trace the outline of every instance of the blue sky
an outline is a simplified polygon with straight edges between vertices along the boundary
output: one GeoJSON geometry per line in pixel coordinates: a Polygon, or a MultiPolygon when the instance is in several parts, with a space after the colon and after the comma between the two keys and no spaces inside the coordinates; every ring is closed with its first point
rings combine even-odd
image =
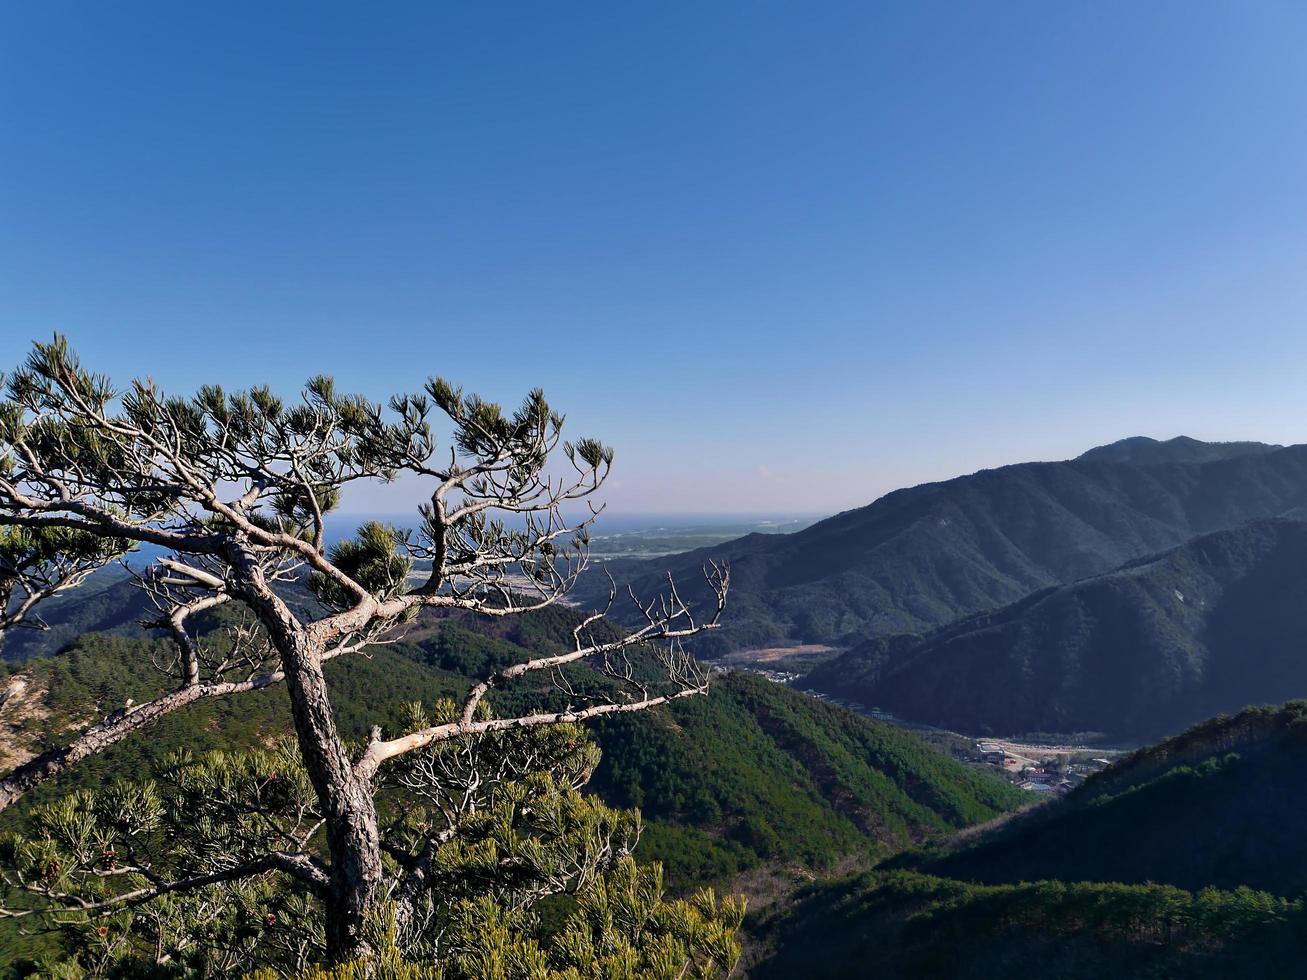
{"type": "MultiPolygon", "coordinates": [[[[0,28],[0,363],[16,363],[30,339],[67,332],[87,362],[119,379],[149,373],[171,390],[268,382],[287,390],[318,370],[378,398],[439,373],[505,401],[541,384],[577,431],[614,443],[619,466],[608,497],[615,510],[833,510],[862,504],[891,488],[1021,459],[1060,458],[1131,433],[1307,442],[1307,4],[1252,3],[241,4],[3,3],[0,28]]],[[[353,497],[356,510],[405,506],[411,486],[353,497]]]]}

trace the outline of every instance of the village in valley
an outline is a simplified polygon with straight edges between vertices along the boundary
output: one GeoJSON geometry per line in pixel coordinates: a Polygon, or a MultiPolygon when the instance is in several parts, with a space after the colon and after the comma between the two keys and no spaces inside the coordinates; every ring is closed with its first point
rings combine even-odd
{"type": "Polygon", "coordinates": [[[1047,746],[1030,743],[1016,743],[1004,740],[981,739],[974,743],[975,753],[968,761],[975,761],[1001,769],[1019,788],[1032,792],[1063,795],[1082,783],[1088,776],[1109,766],[1115,757],[1121,754],[1119,750],[1094,749],[1090,750],[1069,746],[1047,746]]]}

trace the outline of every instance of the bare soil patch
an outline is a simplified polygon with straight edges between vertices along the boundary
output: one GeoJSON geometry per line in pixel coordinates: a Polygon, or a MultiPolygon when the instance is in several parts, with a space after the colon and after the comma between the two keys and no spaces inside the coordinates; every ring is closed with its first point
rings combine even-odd
{"type": "Polygon", "coordinates": [[[799,659],[829,656],[841,652],[840,648],[817,644],[802,644],[802,645],[750,648],[733,651],[720,658],[721,663],[734,666],[747,665],[772,664],[793,658],[799,659]]]}
{"type": "Polygon", "coordinates": [[[10,769],[27,761],[36,755],[31,749],[33,742],[33,731],[49,717],[50,713],[44,702],[45,689],[33,684],[25,675],[18,674],[11,677],[0,691],[0,770],[10,769]]]}

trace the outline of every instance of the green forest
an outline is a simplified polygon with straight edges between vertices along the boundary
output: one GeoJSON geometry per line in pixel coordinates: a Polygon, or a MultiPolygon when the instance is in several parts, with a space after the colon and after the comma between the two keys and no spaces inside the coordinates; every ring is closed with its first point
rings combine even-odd
{"type": "MultiPolygon", "coordinates": [[[[587,789],[612,807],[640,809],[645,823],[636,856],[661,863],[673,894],[688,894],[703,884],[787,894],[805,881],[872,864],[905,848],[990,819],[1023,804],[1026,795],[987,773],[965,767],[891,725],[860,717],[747,674],[719,674],[708,696],[593,727],[601,756],[587,789]]],[[[371,724],[402,726],[403,700],[428,701],[459,693],[475,678],[534,653],[559,649],[576,617],[565,610],[553,609],[507,621],[476,622],[461,616],[417,624],[404,641],[328,664],[335,710],[345,733],[361,739],[371,724]]],[[[146,738],[129,740],[71,770],[65,779],[41,787],[3,815],[2,826],[31,831],[29,813],[79,787],[94,788],[114,779],[145,780],[180,748],[194,753],[264,744],[272,735],[290,732],[284,692],[275,688],[229,700],[217,700],[162,719],[146,738]]],[[[164,644],[137,637],[89,633],[56,656],[25,661],[20,673],[42,692],[42,712],[7,734],[6,744],[40,747],[49,734],[126,698],[146,700],[159,688],[148,654],[162,655],[164,644]]],[[[13,926],[0,923],[11,968],[57,946],[54,936],[19,938],[13,926]]],[[[527,689],[495,703],[506,712],[544,695],[527,689]]]]}

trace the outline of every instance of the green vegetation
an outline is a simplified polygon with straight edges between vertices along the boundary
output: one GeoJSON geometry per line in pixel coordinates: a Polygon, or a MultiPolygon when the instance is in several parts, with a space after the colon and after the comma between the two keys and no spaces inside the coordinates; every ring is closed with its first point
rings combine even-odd
{"type": "Polygon", "coordinates": [[[140,635],[139,620],[149,614],[149,602],[140,590],[132,587],[130,575],[118,566],[109,566],[96,573],[86,582],[72,591],[59,594],[45,601],[39,608],[40,616],[50,627],[46,630],[23,628],[10,630],[4,638],[3,655],[6,660],[17,661],[57,653],[86,632],[94,631],[130,635],[140,635]]]}
{"type": "Polygon", "coordinates": [[[892,980],[896,978],[984,978],[1028,975],[1090,980],[1105,976],[1210,978],[1296,975],[1307,952],[1307,846],[1302,841],[1300,816],[1307,798],[1307,704],[1299,701],[1212,719],[1172,739],[1141,750],[1089,779],[1070,795],[974,834],[963,834],[953,846],[903,852],[870,873],[809,887],[792,906],[770,911],[754,928],[760,961],[750,975],[761,980],[792,976],[845,977],[862,971],[892,980]]]}
{"type": "Polygon", "coordinates": [[[775,914],[760,930],[775,952],[749,974],[756,980],[793,977],[836,978],[865,975],[892,980],[989,980],[996,977],[1055,977],[1061,980],[1098,980],[1109,975],[1144,979],[1296,976],[1307,953],[1307,918],[1302,903],[1247,889],[1187,891],[1163,885],[1073,884],[1051,881],[987,887],[902,871],[871,873],[838,883],[812,886],[792,912],[775,914]]]}
{"type": "Polygon", "coordinates": [[[959,621],[927,635],[872,640],[815,669],[803,682],[811,688],[883,708],[907,719],[982,734],[1095,731],[1126,739],[1155,740],[1212,715],[1307,692],[1307,659],[1301,656],[1307,629],[1307,523],[1272,518],[1200,537],[1182,547],[1070,585],[1046,591],[1007,607],[959,621]]]}
{"type": "MultiPolygon", "coordinates": [[[[11,629],[5,635],[2,650],[4,659],[11,663],[59,654],[74,644],[86,633],[107,633],[127,637],[141,637],[147,634],[140,624],[142,620],[158,619],[158,612],[127,570],[116,564],[97,571],[75,589],[54,595],[39,606],[40,617],[49,625],[45,630],[22,628],[11,629]]],[[[316,600],[303,583],[295,583],[286,589],[288,603],[299,613],[316,606],[316,600]]],[[[144,566],[143,555],[136,554],[128,558],[138,572],[144,566]]]]}
{"type": "Polygon", "coordinates": [[[591,786],[611,805],[639,807],[654,831],[642,845],[641,855],[663,861],[674,880],[707,880],[765,863],[797,863],[826,872],[841,861],[874,859],[930,837],[989,819],[1022,803],[1025,795],[986,773],[968,769],[893,726],[863,718],[748,674],[719,675],[710,695],[646,717],[605,721],[595,729],[604,754],[591,786]]]}
{"type": "MultiPolygon", "coordinates": [[[[507,730],[460,745],[441,742],[387,770],[381,790],[388,859],[382,873],[392,882],[387,947],[402,930],[405,956],[412,964],[440,964],[430,977],[580,980],[582,976],[724,978],[740,955],[735,936],[744,915],[743,903],[702,891],[685,901],[668,901],[658,866],[639,867],[628,854],[640,830],[638,815],[614,810],[576,791],[596,763],[599,751],[575,725],[507,730]],[[409,882],[411,852],[435,887],[416,894],[409,882]],[[431,827],[441,833],[441,845],[432,851],[424,842],[431,827]]],[[[172,754],[152,780],[111,780],[97,790],[73,792],[32,810],[34,831],[0,834],[0,872],[8,886],[7,909],[54,897],[75,908],[58,917],[61,944],[13,967],[66,976],[242,976],[259,965],[282,975],[300,975],[318,959],[327,927],[319,894],[326,881],[308,852],[296,862],[302,873],[285,877],[283,863],[268,860],[266,835],[304,844],[313,838],[323,816],[292,738],[265,749],[172,754]],[[204,872],[205,880],[138,909],[117,904],[117,896],[181,878],[190,868],[204,872]]],[[[448,699],[426,713],[410,709],[412,728],[458,713],[448,699]]]]}
{"type": "MultiPolygon", "coordinates": [[[[640,868],[626,857],[569,905],[565,920],[552,930],[538,917],[522,916],[490,900],[468,905],[444,937],[445,961],[434,967],[416,960],[396,942],[394,926],[383,919],[377,926],[376,955],[331,968],[313,967],[298,974],[304,980],[580,980],[599,977],[615,980],[668,980],[725,978],[741,957],[735,934],[743,920],[744,904],[730,900],[719,901],[709,889],[688,900],[664,901],[659,868],[640,868]]],[[[253,980],[278,980],[280,974],[267,968],[254,973],[253,980]]]]}
{"type": "MultiPolygon", "coordinates": [[[[48,802],[72,788],[95,788],[111,777],[148,778],[170,754],[181,749],[204,751],[258,745],[291,732],[285,690],[274,687],[232,699],[214,699],[158,720],[145,736],[127,739],[106,752],[83,760],[53,784],[41,786],[0,817],[0,825],[7,826],[34,803],[48,802]]],[[[109,706],[121,705],[127,697],[139,701],[158,691],[159,676],[149,665],[149,654],[167,652],[165,644],[104,634],[87,634],[59,657],[34,660],[22,666],[23,676],[30,677],[49,716],[31,715],[4,734],[7,744],[46,747],[70,724],[97,718],[109,706]]],[[[403,725],[403,700],[435,701],[466,685],[464,679],[421,665],[389,647],[379,647],[366,658],[343,658],[330,662],[325,669],[340,695],[334,705],[341,728],[356,740],[362,738],[375,719],[393,732],[403,725]]]]}
{"type": "MultiPolygon", "coordinates": [[[[593,727],[604,754],[590,787],[613,806],[640,808],[648,821],[640,855],[665,862],[674,887],[722,879],[769,861],[793,862],[826,871],[851,854],[867,861],[937,834],[992,818],[1022,803],[1024,795],[989,774],[966,768],[893,726],[866,719],[746,674],[719,675],[710,695],[636,717],[611,720],[593,727]]],[[[468,617],[419,623],[407,641],[376,649],[368,658],[342,658],[327,665],[339,725],[349,737],[361,739],[376,718],[392,732],[402,725],[402,700],[430,701],[462,691],[468,679],[524,657],[526,643],[535,651],[555,650],[571,621],[568,611],[551,609],[526,617],[480,624],[468,617]]],[[[233,700],[207,702],[160,721],[147,738],[131,739],[81,764],[56,785],[33,792],[32,802],[46,802],[71,787],[94,787],[111,774],[145,777],[171,752],[252,745],[289,731],[284,691],[274,688],[233,700]]],[[[148,697],[158,682],[136,639],[90,633],[59,657],[31,661],[23,671],[42,690],[49,717],[31,717],[10,737],[14,742],[39,745],[42,735],[95,715],[97,706],[148,697]]],[[[507,711],[530,706],[540,693],[528,690],[496,699],[507,711]]]]}
{"type": "Polygon", "coordinates": [[[1307,844],[1301,832],[1301,814],[1307,806],[1307,701],[1294,701],[1280,707],[1248,709],[1231,718],[1217,718],[1163,743],[1140,751],[1092,778],[1064,798],[1014,819],[995,830],[948,850],[922,852],[894,859],[894,863],[945,876],[992,883],[1053,878],[1069,881],[1159,882],[1194,890],[1209,886],[1232,888],[1245,885],[1290,897],[1299,897],[1307,886],[1307,844]]]}
{"type": "MultiPolygon", "coordinates": [[[[604,753],[588,789],[612,807],[642,807],[646,817],[637,856],[642,862],[663,861],[672,894],[685,895],[703,883],[729,883],[740,872],[763,867],[805,868],[821,874],[874,861],[901,848],[989,818],[1019,805],[1023,795],[987,774],[966,768],[896,728],[848,713],[750,674],[719,675],[709,697],[689,699],[666,709],[611,720],[592,729],[604,753]]],[[[576,614],[556,607],[528,616],[486,621],[463,615],[417,621],[403,642],[377,648],[367,657],[344,657],[326,664],[339,725],[348,738],[362,739],[373,721],[394,732],[406,724],[401,702],[417,699],[429,702],[463,691],[470,678],[537,653],[561,649],[576,614]]],[[[0,824],[11,829],[27,826],[34,808],[57,801],[73,789],[97,789],[117,778],[150,779],[173,753],[262,746],[290,731],[284,690],[272,688],[236,699],[207,701],[159,721],[145,738],[131,738],[80,764],[55,783],[38,788],[3,815],[0,824]]],[[[31,744],[130,696],[142,701],[156,690],[160,679],[148,665],[149,654],[166,652],[164,644],[109,634],[87,634],[58,657],[33,660],[22,666],[48,716],[30,717],[6,737],[9,744],[31,744]]],[[[6,956],[35,956],[50,949],[49,940],[20,939],[10,925],[0,937],[6,956]]],[[[496,696],[495,706],[509,712],[529,707],[546,693],[529,687],[496,696]]]]}

